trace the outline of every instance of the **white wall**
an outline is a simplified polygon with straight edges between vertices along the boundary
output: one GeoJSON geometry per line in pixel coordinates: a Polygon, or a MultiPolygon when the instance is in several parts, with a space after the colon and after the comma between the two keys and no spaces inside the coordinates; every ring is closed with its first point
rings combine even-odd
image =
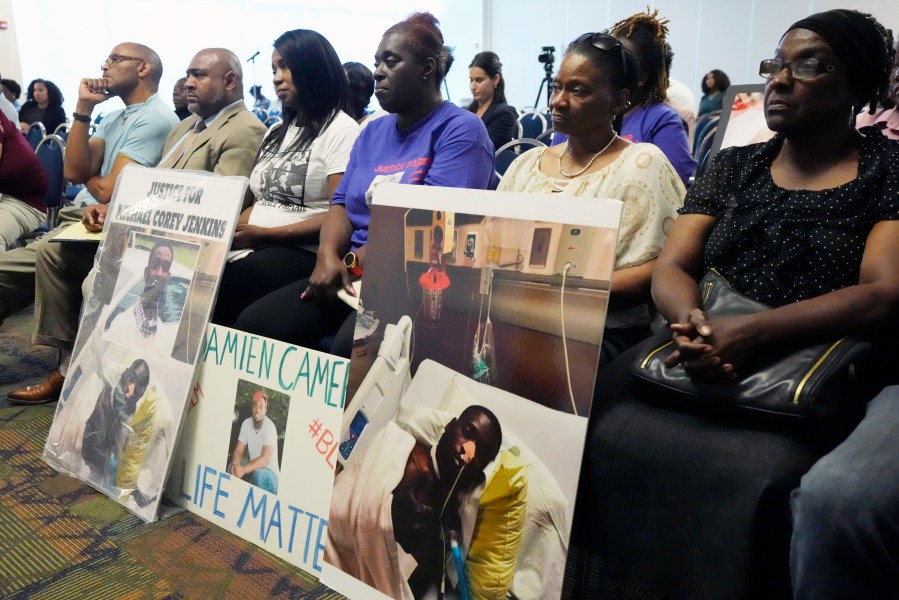
{"type": "MultiPolygon", "coordinates": [[[[11,79],[21,82],[21,68],[18,41],[18,30],[12,6],[12,0],[0,0],[0,21],[6,21],[8,29],[0,31],[0,73],[4,78],[11,79]]],[[[23,88],[23,96],[20,101],[24,102],[24,85],[23,88]]]]}
{"type": "MultiPolygon", "coordinates": [[[[646,9],[647,5],[659,9],[661,16],[669,18],[669,40],[675,52],[672,76],[692,88],[698,99],[701,95],[700,82],[704,74],[716,68],[726,71],[733,84],[762,82],[756,72],[760,61],[771,56],[780,37],[789,25],[806,15],[836,8],[852,8],[871,13],[887,27],[899,31],[899,0],[566,0],[560,3],[549,0],[486,0],[489,30],[485,38],[502,59],[508,100],[519,107],[533,105],[544,71],[537,59],[541,46],[556,46],[556,69],[568,42],[584,32],[603,30],[622,18],[646,9]]],[[[545,103],[545,92],[541,97],[541,103],[545,103]]]]}
{"type": "MultiPolygon", "coordinates": [[[[39,77],[55,81],[66,98],[67,113],[74,107],[79,79],[100,76],[100,65],[116,42],[131,41],[146,44],[159,53],[164,64],[164,76],[160,86],[160,96],[170,104],[173,83],[182,76],[193,54],[203,47],[227,47],[244,60],[260,50],[255,62],[255,80],[263,86],[264,92],[272,89],[270,62],[273,40],[286,30],[300,28],[316,30],[329,39],[342,61],[358,61],[372,68],[375,49],[385,29],[417,10],[429,10],[439,18],[447,44],[455,46],[459,63],[470,61],[470,56],[477,52],[482,38],[482,0],[393,0],[389,3],[374,3],[355,0],[110,0],[81,0],[65,3],[54,0],[0,0],[0,21],[6,5],[12,4],[17,23],[23,90],[30,80],[39,77]]],[[[469,95],[467,71],[456,64],[447,80],[452,100],[469,95]]],[[[98,106],[97,111],[108,112],[122,106],[116,98],[98,106]]],[[[253,66],[245,63],[244,80],[246,89],[254,82],[253,66]]],[[[0,34],[0,69],[7,59],[0,34]]]]}

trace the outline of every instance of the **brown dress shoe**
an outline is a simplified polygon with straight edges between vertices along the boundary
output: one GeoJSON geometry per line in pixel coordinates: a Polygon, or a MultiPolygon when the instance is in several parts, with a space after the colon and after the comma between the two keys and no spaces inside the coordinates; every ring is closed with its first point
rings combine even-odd
{"type": "Polygon", "coordinates": [[[35,385],[19,388],[8,393],[7,398],[8,402],[12,404],[29,405],[38,405],[58,401],[65,379],[58,369],[52,372],[44,382],[35,385]]]}

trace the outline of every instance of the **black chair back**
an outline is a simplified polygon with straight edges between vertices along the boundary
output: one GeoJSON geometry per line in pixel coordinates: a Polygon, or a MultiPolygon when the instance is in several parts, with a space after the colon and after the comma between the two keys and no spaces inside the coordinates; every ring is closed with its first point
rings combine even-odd
{"type": "Polygon", "coordinates": [[[31,124],[27,130],[26,137],[30,144],[32,149],[36,149],[41,140],[47,135],[45,127],[42,123],[38,121],[31,124]]]}

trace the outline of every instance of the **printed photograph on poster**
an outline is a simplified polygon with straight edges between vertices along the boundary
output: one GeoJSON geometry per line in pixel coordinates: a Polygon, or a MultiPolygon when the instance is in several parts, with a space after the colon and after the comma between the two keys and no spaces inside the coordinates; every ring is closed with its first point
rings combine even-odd
{"type": "Polygon", "coordinates": [[[277,494],[280,475],[279,465],[283,462],[283,449],[290,399],[288,394],[239,378],[235,397],[234,412],[235,417],[231,430],[231,438],[229,446],[232,450],[227,458],[226,469],[228,473],[273,494],[277,494]]]}
{"type": "Polygon", "coordinates": [[[146,520],[154,520],[178,429],[178,420],[193,368],[183,364],[164,360],[112,344],[99,343],[95,337],[97,357],[93,351],[83,353],[72,363],[47,440],[44,458],[53,465],[87,482],[127,507],[146,520]]]}
{"type": "Polygon", "coordinates": [[[764,90],[765,84],[732,85],[726,90],[721,113],[717,123],[717,129],[714,134],[714,143],[710,146],[712,155],[723,149],[734,146],[743,146],[763,142],[773,137],[774,133],[767,126],[764,114],[764,90]]]}
{"type": "Polygon", "coordinates": [[[547,203],[545,196],[415,188],[404,191],[393,185],[386,205],[378,188],[372,215],[333,495],[322,582],[352,598],[372,597],[372,588],[390,598],[429,598],[446,589],[447,597],[543,599],[560,596],[582,453],[606,313],[621,204],[610,200],[586,216],[570,198],[547,203]]]}
{"type": "Polygon", "coordinates": [[[168,357],[172,354],[197,262],[200,244],[187,243],[165,237],[134,232],[122,257],[108,315],[102,323],[102,338],[125,346],[139,348],[155,356],[168,357]]]}
{"type": "Polygon", "coordinates": [[[207,329],[197,371],[189,393],[187,412],[165,492],[168,499],[316,577],[322,569],[328,516],[349,360],[212,324],[207,329]]]}
{"type": "Polygon", "coordinates": [[[42,456],[49,464],[96,487],[148,522],[156,519],[163,486],[168,477],[176,437],[185,412],[189,387],[237,216],[248,182],[245,177],[222,177],[207,173],[145,168],[129,165],[118,177],[94,266],[81,285],[84,294],[71,361],[64,370],[65,384],[42,456]]]}

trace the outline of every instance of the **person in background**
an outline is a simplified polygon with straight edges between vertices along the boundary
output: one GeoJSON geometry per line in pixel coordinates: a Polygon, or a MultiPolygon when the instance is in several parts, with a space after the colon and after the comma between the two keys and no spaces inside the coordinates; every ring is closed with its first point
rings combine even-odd
{"type": "MultiPolygon", "coordinates": [[[[64,175],[67,180],[86,185],[70,206],[60,210],[60,225],[35,243],[0,254],[0,318],[15,313],[35,301],[36,314],[43,303],[40,294],[43,286],[35,280],[41,255],[58,256],[62,253],[81,267],[75,269],[80,277],[73,285],[77,290],[93,262],[96,246],[90,243],[62,244],[50,241],[63,229],[75,221],[82,221],[89,205],[110,203],[119,174],[129,163],[152,167],[160,161],[167,136],[178,122],[173,112],[157,95],[163,64],[157,53],[147,46],[135,43],[119,43],[101,64],[102,77],[81,79],[72,125],[69,130],[64,161],[64,175]],[[96,106],[115,97],[119,97],[126,106],[109,114],[91,135],[91,114],[96,106]]],[[[43,383],[14,390],[7,395],[10,401],[22,404],[41,404],[58,399],[71,356],[71,351],[61,357],[60,368],[53,371],[43,383]]],[[[70,309],[77,315],[81,305],[81,294],[72,294],[70,287],[64,290],[53,290],[50,294],[61,294],[63,302],[74,304],[70,309]]]]}
{"type": "Polygon", "coordinates": [[[496,149],[515,138],[518,130],[517,119],[517,111],[506,103],[504,91],[505,83],[502,74],[502,63],[495,52],[486,51],[476,54],[469,66],[469,79],[473,100],[467,109],[481,118],[487,128],[488,134],[496,149]]]}
{"type": "Polygon", "coordinates": [[[6,115],[8,119],[16,123],[19,123],[18,110],[7,97],[6,94],[0,94],[0,110],[6,115]]]}
{"type": "Polygon", "coordinates": [[[889,97],[880,103],[877,109],[873,112],[862,110],[856,119],[856,127],[860,129],[864,127],[871,126],[878,128],[885,137],[894,140],[899,140],[899,106],[899,40],[894,47],[895,56],[890,79],[889,97]]]}
{"type": "Polygon", "coordinates": [[[367,110],[372,96],[374,93],[374,81],[372,72],[364,65],[358,62],[345,62],[343,66],[348,81],[351,107],[350,115],[360,124],[364,122],[370,115],[370,111],[367,110]]]}
{"type": "Polygon", "coordinates": [[[449,54],[436,20],[430,13],[417,13],[386,30],[375,55],[375,93],[382,108],[391,114],[371,122],[361,133],[354,146],[343,178],[334,196],[320,233],[320,243],[314,270],[310,277],[283,287],[258,300],[243,311],[233,328],[309,347],[317,347],[325,336],[335,335],[329,351],[342,356],[349,356],[352,344],[355,311],[335,296],[339,288],[355,295],[349,279],[361,276],[364,265],[370,215],[370,200],[374,186],[383,182],[481,189],[495,185],[493,149],[484,125],[475,115],[444,100],[440,92],[449,54]],[[397,170],[392,167],[400,165],[415,165],[397,170]]]}
{"type": "Polygon", "coordinates": [[[247,306],[271,292],[310,275],[315,265],[319,233],[330,203],[346,169],[352,147],[359,133],[359,126],[347,112],[350,108],[347,79],[335,50],[322,34],[309,30],[293,30],[283,34],[275,42],[272,54],[273,84],[285,110],[285,121],[272,127],[263,142],[250,178],[250,186],[255,202],[240,215],[232,244],[232,254],[223,271],[212,322],[230,326],[247,306]]]}
{"type": "Polygon", "coordinates": [[[569,136],[564,144],[530,150],[512,162],[497,190],[582,197],[587,211],[592,199],[614,198],[622,200],[624,205],[610,292],[609,309],[602,341],[600,365],[604,365],[623,351],[650,335],[649,322],[650,282],[653,268],[686,192],[676,171],[658,148],[648,143],[632,143],[617,135],[629,103],[630,90],[638,77],[635,57],[615,38],[606,34],[594,33],[580,36],[568,46],[555,79],[550,104],[554,129],[569,136]]]}
{"type": "Polygon", "coordinates": [[[66,123],[66,115],[62,106],[64,101],[62,93],[53,82],[41,79],[35,79],[29,84],[26,94],[27,99],[19,111],[18,120],[23,131],[27,131],[31,124],[35,122],[42,122],[47,133],[53,133],[60,124],[66,123]]]}
{"type": "Polygon", "coordinates": [[[666,63],[666,49],[667,19],[658,19],[658,9],[650,13],[638,13],[613,25],[609,32],[620,39],[623,45],[636,55],[639,67],[636,87],[632,90],[630,102],[632,106],[625,114],[622,124],[621,136],[630,141],[651,143],[659,147],[677,171],[682,180],[686,183],[695,170],[697,164],[690,152],[687,133],[677,112],[665,102],[667,98],[666,91],[669,85],[666,63]]]}
{"type": "Polygon", "coordinates": [[[679,113],[688,134],[688,140],[692,139],[692,133],[696,122],[697,116],[693,108],[696,104],[695,97],[690,88],[681,82],[676,80],[671,77],[671,71],[674,54],[670,45],[666,40],[665,47],[665,67],[669,80],[669,85],[666,91],[667,95],[667,103],[679,113]]]}
{"type": "Polygon", "coordinates": [[[250,88],[249,92],[254,99],[252,111],[256,112],[261,111],[267,111],[271,105],[271,101],[263,95],[260,85],[255,85],[250,88]]]}
{"type": "Polygon", "coordinates": [[[188,108],[187,90],[184,88],[187,81],[187,77],[182,77],[176,81],[173,90],[173,103],[176,116],[182,121],[193,114],[188,108]]]}
{"type": "Polygon", "coordinates": [[[713,111],[720,111],[722,107],[724,93],[730,85],[729,77],[721,70],[715,69],[706,74],[702,80],[701,87],[703,94],[699,106],[698,117],[713,111]]]}
{"type": "Polygon", "coordinates": [[[18,100],[21,96],[21,86],[15,80],[9,79],[0,79],[0,90],[18,111],[21,106],[18,100]]]}
{"type": "Polygon", "coordinates": [[[44,198],[48,184],[48,178],[38,159],[27,140],[21,133],[18,123],[10,120],[0,110],[0,252],[4,252],[22,236],[38,228],[45,218],[46,208],[44,198]]]}

